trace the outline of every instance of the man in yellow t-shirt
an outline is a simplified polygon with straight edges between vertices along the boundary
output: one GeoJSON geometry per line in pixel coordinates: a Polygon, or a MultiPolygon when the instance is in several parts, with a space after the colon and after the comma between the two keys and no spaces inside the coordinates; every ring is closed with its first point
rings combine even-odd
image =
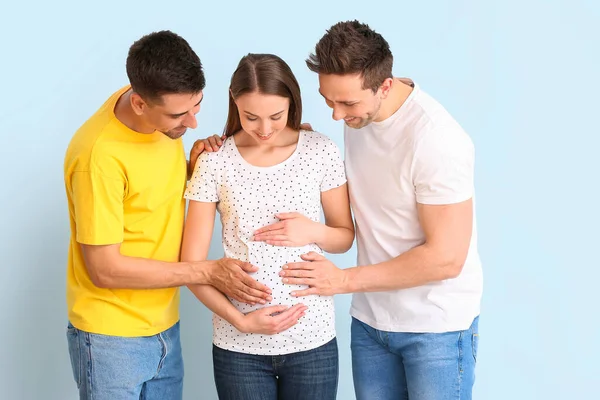
{"type": "Polygon", "coordinates": [[[200,60],[185,40],[172,32],[162,31],[143,36],[130,47],[126,65],[130,84],[114,93],[102,106],[74,135],[67,150],[64,165],[64,176],[70,216],[71,236],[67,268],[68,342],[73,371],[81,399],[110,400],[148,399],[175,400],[182,398],[183,366],[179,335],[179,285],[210,284],[229,296],[250,303],[263,303],[270,300],[269,289],[250,278],[247,273],[257,269],[249,264],[225,258],[215,261],[179,262],[185,207],[183,196],[188,168],[181,137],[188,129],[197,127],[196,114],[200,109],[205,81],[200,60]]]}

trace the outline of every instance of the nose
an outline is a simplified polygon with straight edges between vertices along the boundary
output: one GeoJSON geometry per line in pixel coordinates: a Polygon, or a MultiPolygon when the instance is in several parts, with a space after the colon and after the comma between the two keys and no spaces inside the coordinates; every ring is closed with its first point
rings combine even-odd
{"type": "Polygon", "coordinates": [[[338,121],[344,118],[345,118],[346,114],[341,110],[341,108],[334,105],[333,109],[332,118],[336,121],[338,121]]]}
{"type": "Polygon", "coordinates": [[[188,114],[183,121],[183,125],[188,128],[195,129],[197,126],[197,120],[195,115],[193,114],[188,114]]]}
{"type": "Polygon", "coordinates": [[[271,133],[271,125],[269,121],[264,119],[260,126],[260,133],[263,134],[267,134],[271,133]]]}

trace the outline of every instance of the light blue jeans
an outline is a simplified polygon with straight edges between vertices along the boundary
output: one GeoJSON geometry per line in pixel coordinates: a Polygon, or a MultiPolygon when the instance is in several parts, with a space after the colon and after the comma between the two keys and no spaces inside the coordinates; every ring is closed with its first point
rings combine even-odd
{"type": "Polygon", "coordinates": [[[80,400],[181,400],[183,384],[183,361],[181,351],[179,323],[159,334],[147,337],[123,337],[102,335],[85,332],[75,328],[69,323],[67,330],[67,339],[74,378],[78,388],[80,400]]]}
{"type": "Polygon", "coordinates": [[[351,335],[352,363],[356,400],[471,400],[474,381],[478,342],[478,316],[468,330],[444,333],[401,333],[380,331],[356,319],[352,318],[351,335]]]}

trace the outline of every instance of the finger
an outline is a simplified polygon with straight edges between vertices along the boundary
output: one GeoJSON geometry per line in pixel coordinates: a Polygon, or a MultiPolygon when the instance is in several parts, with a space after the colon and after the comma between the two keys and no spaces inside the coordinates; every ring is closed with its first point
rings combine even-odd
{"type": "Polygon", "coordinates": [[[265,244],[266,243],[270,245],[277,246],[294,247],[298,247],[293,242],[286,240],[265,240],[265,244]]]}
{"type": "Polygon", "coordinates": [[[265,226],[258,229],[254,232],[255,235],[259,233],[269,232],[270,231],[283,229],[285,225],[284,224],[283,222],[276,222],[276,223],[265,226]]]}
{"type": "Polygon", "coordinates": [[[218,142],[219,138],[215,136],[212,136],[208,138],[207,139],[213,151],[217,151],[220,146],[220,145],[218,142]]]}
{"type": "Polygon", "coordinates": [[[319,295],[320,293],[319,289],[315,288],[316,287],[312,287],[304,290],[295,291],[291,292],[291,295],[295,297],[301,297],[309,295],[319,295]]]}
{"type": "Polygon", "coordinates": [[[298,262],[294,263],[289,263],[281,267],[285,270],[312,270],[314,269],[314,265],[310,262],[298,262]]]}
{"type": "Polygon", "coordinates": [[[293,318],[294,314],[301,312],[303,312],[308,308],[304,304],[300,303],[286,309],[276,316],[274,316],[274,318],[273,322],[277,325],[284,323],[287,319],[293,318]]]}
{"type": "Polygon", "coordinates": [[[213,149],[213,147],[210,142],[209,139],[203,139],[204,151],[209,152],[213,152],[217,150],[215,149],[213,149]]]}
{"type": "Polygon", "coordinates": [[[310,253],[301,255],[301,258],[307,261],[321,261],[326,259],[325,257],[315,252],[308,252],[310,253]]]}
{"type": "Polygon", "coordinates": [[[294,218],[296,218],[300,216],[300,214],[295,212],[291,212],[287,213],[279,213],[275,214],[276,217],[282,220],[294,218]]]}
{"type": "MultiPolygon", "coordinates": [[[[316,278],[316,275],[314,270],[292,270],[294,271],[287,270],[284,270],[280,271],[279,276],[291,278],[312,278],[312,279],[316,278]]],[[[284,278],[284,283],[288,283],[285,280],[284,278]]]]}
{"type": "Polygon", "coordinates": [[[303,130],[313,131],[313,129],[310,123],[302,123],[299,128],[303,130]]]}
{"type": "Polygon", "coordinates": [[[259,268],[255,266],[250,263],[246,262],[242,262],[238,260],[234,260],[234,263],[238,265],[242,270],[246,272],[251,273],[255,272],[259,270],[259,268]]]}
{"type": "Polygon", "coordinates": [[[284,314],[280,314],[280,316],[285,315],[285,317],[279,321],[277,325],[276,330],[280,332],[289,328],[297,323],[301,315],[307,310],[307,306],[300,306],[302,307],[292,308],[284,314]]]}
{"type": "Polygon", "coordinates": [[[268,302],[272,301],[272,297],[270,294],[260,290],[248,287],[242,284],[240,284],[237,288],[240,292],[244,293],[249,297],[255,299],[259,299],[254,301],[264,305],[268,302]]]}
{"type": "Polygon", "coordinates": [[[285,284],[296,285],[310,285],[314,284],[314,279],[312,278],[301,278],[287,277],[282,279],[285,284]]]}
{"type": "Polygon", "coordinates": [[[269,239],[275,239],[273,238],[278,237],[280,238],[276,240],[282,240],[287,239],[287,235],[284,234],[284,230],[282,229],[277,229],[279,230],[275,230],[263,232],[256,235],[253,238],[254,241],[269,239]]]}
{"type": "Polygon", "coordinates": [[[286,305],[275,305],[273,306],[269,306],[261,309],[260,312],[265,314],[266,315],[272,315],[272,314],[285,312],[289,307],[286,305]]]}
{"type": "Polygon", "coordinates": [[[220,146],[222,145],[222,140],[223,140],[225,139],[221,139],[221,137],[215,134],[213,137],[215,138],[217,144],[220,146]]]}
{"type": "Polygon", "coordinates": [[[265,285],[258,282],[247,275],[243,275],[240,280],[243,285],[245,285],[242,290],[247,293],[249,293],[251,288],[259,291],[263,293],[261,297],[266,299],[270,298],[271,290],[265,285]]]}
{"type": "Polygon", "coordinates": [[[238,302],[246,303],[247,304],[254,305],[261,302],[261,301],[265,301],[261,298],[259,298],[251,296],[240,290],[235,290],[234,292],[228,293],[228,295],[238,302]]]}
{"type": "Polygon", "coordinates": [[[260,234],[254,237],[254,241],[279,240],[279,241],[284,240],[289,240],[289,239],[288,235],[283,234],[281,229],[280,231],[275,231],[267,232],[260,234]]]}

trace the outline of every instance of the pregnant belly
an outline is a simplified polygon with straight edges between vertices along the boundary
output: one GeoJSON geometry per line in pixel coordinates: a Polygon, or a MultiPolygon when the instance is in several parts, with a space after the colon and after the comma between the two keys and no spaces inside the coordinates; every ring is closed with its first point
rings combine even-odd
{"type": "Polygon", "coordinates": [[[313,251],[322,254],[321,249],[315,245],[309,245],[301,247],[280,247],[274,246],[261,242],[249,242],[245,248],[244,253],[226,250],[226,256],[248,262],[259,268],[257,272],[249,274],[252,278],[268,287],[272,290],[272,301],[264,305],[258,304],[253,306],[230,299],[233,305],[241,312],[246,313],[265,307],[273,305],[287,305],[291,306],[298,303],[306,303],[307,298],[296,298],[289,294],[293,291],[307,289],[308,285],[292,285],[283,283],[279,274],[284,264],[292,262],[302,262],[301,255],[313,251]]]}

